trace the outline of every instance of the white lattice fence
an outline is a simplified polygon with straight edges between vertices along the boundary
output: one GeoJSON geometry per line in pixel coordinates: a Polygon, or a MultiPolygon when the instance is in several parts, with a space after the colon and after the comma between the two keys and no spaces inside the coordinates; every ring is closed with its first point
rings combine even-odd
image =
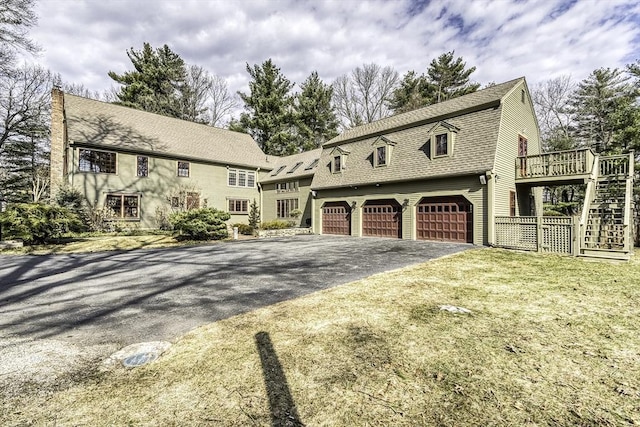
{"type": "Polygon", "coordinates": [[[496,239],[496,246],[501,247],[515,249],[569,254],[573,253],[574,235],[574,223],[572,217],[543,217],[539,223],[538,217],[496,217],[495,221],[496,239]]]}

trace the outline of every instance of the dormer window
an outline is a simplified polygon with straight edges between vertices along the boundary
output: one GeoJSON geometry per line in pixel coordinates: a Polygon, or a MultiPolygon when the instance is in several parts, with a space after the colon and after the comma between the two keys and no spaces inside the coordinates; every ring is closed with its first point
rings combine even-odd
{"type": "Polygon", "coordinates": [[[455,137],[460,129],[455,126],[443,121],[437,124],[432,128],[430,141],[431,147],[430,151],[431,153],[431,158],[445,157],[452,156],[454,151],[455,137]]]}
{"type": "Polygon", "coordinates": [[[332,158],[330,166],[332,173],[339,173],[343,172],[346,168],[346,157],[350,153],[337,146],[331,153],[332,158]]]}
{"type": "Polygon", "coordinates": [[[390,162],[391,158],[392,150],[396,143],[383,136],[382,136],[373,141],[373,154],[372,152],[373,166],[376,167],[382,167],[387,166],[390,162]]]}
{"type": "Polygon", "coordinates": [[[387,154],[387,148],[386,146],[376,147],[376,165],[379,166],[385,166],[387,162],[386,158],[387,154]]]}
{"type": "Polygon", "coordinates": [[[445,156],[449,155],[448,144],[448,134],[444,133],[444,134],[435,135],[435,143],[436,147],[435,152],[436,157],[439,156],[445,156]]]}
{"type": "Polygon", "coordinates": [[[342,170],[342,155],[337,155],[339,156],[334,156],[333,163],[333,171],[334,173],[343,171],[342,170]]]}

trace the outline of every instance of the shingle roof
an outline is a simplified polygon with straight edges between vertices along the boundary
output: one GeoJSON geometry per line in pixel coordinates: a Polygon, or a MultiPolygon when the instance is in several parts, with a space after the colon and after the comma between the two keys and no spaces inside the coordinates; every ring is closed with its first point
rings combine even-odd
{"type": "Polygon", "coordinates": [[[178,158],[201,159],[205,161],[249,167],[259,167],[271,170],[276,159],[271,156],[266,156],[249,135],[186,121],[68,94],[64,94],[68,141],[75,143],[118,148],[132,151],[153,152],[178,158]]]}
{"type": "Polygon", "coordinates": [[[477,108],[483,105],[498,102],[518,84],[525,80],[523,77],[495,85],[485,89],[480,90],[470,94],[401,114],[396,115],[347,130],[341,134],[324,144],[325,147],[368,136],[374,134],[379,134],[409,126],[415,126],[426,120],[433,121],[435,118],[463,112],[464,110],[477,108]]]}
{"type": "Polygon", "coordinates": [[[267,183],[295,179],[312,175],[316,172],[318,164],[322,149],[318,148],[313,150],[280,158],[275,158],[275,162],[270,173],[261,180],[262,183],[267,183]]]}
{"type": "Polygon", "coordinates": [[[480,173],[493,168],[501,117],[501,99],[525,80],[517,79],[452,100],[381,120],[349,130],[325,144],[318,169],[311,184],[313,189],[337,188],[347,186],[360,186],[410,180],[480,173]],[[439,123],[446,120],[446,124],[458,127],[452,156],[434,158],[428,154],[431,131],[439,123]],[[395,143],[392,149],[389,164],[383,167],[373,167],[373,145],[380,135],[395,143]],[[330,166],[333,151],[337,145],[348,153],[345,170],[340,173],[332,173],[330,166]]]}

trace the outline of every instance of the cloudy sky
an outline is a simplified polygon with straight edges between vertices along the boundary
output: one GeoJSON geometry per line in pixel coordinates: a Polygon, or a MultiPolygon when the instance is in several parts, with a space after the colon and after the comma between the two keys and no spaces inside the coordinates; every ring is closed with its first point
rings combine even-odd
{"type": "Polygon", "coordinates": [[[242,0],[38,0],[36,11],[39,17],[38,27],[31,30],[29,35],[44,49],[39,57],[30,59],[60,74],[65,81],[81,84],[93,91],[103,92],[114,84],[106,74],[110,69],[119,73],[132,68],[125,51],[131,48],[140,49],[145,41],[156,47],[166,44],[189,64],[196,64],[226,79],[232,91],[247,90],[248,75],[245,69],[246,64],[259,64],[270,57],[290,81],[300,83],[315,69],[327,83],[365,62],[394,67],[401,75],[410,69],[422,73],[434,57],[451,50],[478,69],[471,77],[482,85],[525,76],[531,85],[559,75],[570,74],[576,81],[585,78],[592,70],[602,67],[620,67],[640,59],[640,2],[633,0],[416,0],[373,1],[341,0],[321,1],[274,0],[264,1],[242,0]]]}

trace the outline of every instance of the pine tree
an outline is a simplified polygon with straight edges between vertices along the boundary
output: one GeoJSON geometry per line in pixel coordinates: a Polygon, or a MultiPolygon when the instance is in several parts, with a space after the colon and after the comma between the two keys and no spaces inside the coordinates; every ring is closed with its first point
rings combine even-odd
{"type": "Polygon", "coordinates": [[[395,114],[411,111],[424,106],[425,102],[422,92],[424,91],[425,80],[424,76],[416,76],[415,71],[410,71],[405,74],[400,83],[399,87],[395,89],[391,97],[388,102],[389,108],[393,110],[395,114]]]}
{"type": "Polygon", "coordinates": [[[326,84],[319,78],[318,74],[315,70],[301,85],[301,91],[296,97],[296,120],[298,147],[301,151],[308,151],[319,147],[324,143],[337,135],[338,121],[332,103],[333,90],[331,86],[326,84]]]}
{"type": "Polygon", "coordinates": [[[470,75],[475,72],[476,67],[466,68],[466,64],[461,57],[454,59],[454,50],[440,55],[437,59],[432,60],[424,75],[417,76],[415,71],[410,71],[405,74],[399,86],[388,100],[389,107],[395,114],[402,113],[474,92],[479,88],[480,84],[470,82],[470,75]]]}
{"type": "Polygon", "coordinates": [[[145,42],[141,51],[137,51],[132,48],[126,52],[134,67],[134,71],[127,71],[120,75],[110,70],[108,74],[113,80],[123,85],[117,95],[120,104],[138,109],[178,118],[182,118],[183,114],[182,101],[183,97],[190,95],[186,82],[186,67],[184,61],[166,45],[161,48],[154,50],[149,43],[145,42]]]}
{"type": "Polygon", "coordinates": [[[249,83],[250,94],[239,92],[240,97],[244,103],[246,112],[242,113],[238,121],[233,121],[230,125],[230,129],[250,134],[266,154],[277,155],[286,155],[298,152],[294,138],[294,123],[293,98],[290,94],[293,85],[269,59],[260,66],[256,64],[252,67],[247,64],[246,69],[252,79],[249,83]]]}
{"type": "Polygon", "coordinates": [[[427,102],[427,105],[440,102],[474,92],[481,86],[476,83],[471,83],[469,79],[471,74],[477,70],[475,66],[467,69],[466,64],[460,56],[454,60],[455,51],[451,51],[440,55],[437,59],[432,60],[426,74],[426,84],[424,88],[423,95],[427,102]]]}
{"type": "Polygon", "coordinates": [[[592,72],[587,78],[580,82],[571,99],[570,104],[574,128],[573,135],[582,145],[594,147],[598,152],[612,152],[621,150],[623,142],[618,135],[624,127],[633,126],[626,120],[638,109],[635,105],[635,92],[629,83],[629,79],[620,69],[600,68],[592,72]]]}
{"type": "Polygon", "coordinates": [[[9,75],[0,75],[0,196],[13,202],[24,202],[39,201],[46,198],[49,182],[48,175],[48,144],[50,109],[50,96],[52,77],[50,72],[38,66],[25,66],[12,71],[9,75]]]}

